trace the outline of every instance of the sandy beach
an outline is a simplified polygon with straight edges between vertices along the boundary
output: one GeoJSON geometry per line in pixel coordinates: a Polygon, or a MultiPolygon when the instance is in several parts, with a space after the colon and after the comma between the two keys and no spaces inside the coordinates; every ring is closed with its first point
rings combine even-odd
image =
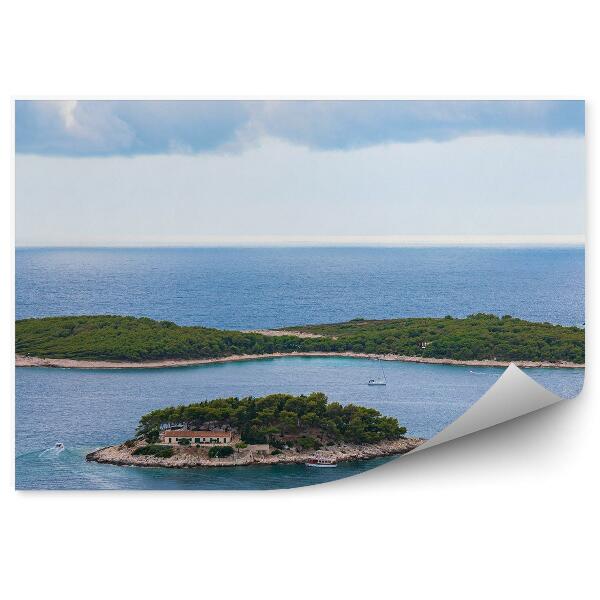
{"type": "MultiPolygon", "coordinates": [[[[292,356],[299,357],[343,357],[430,364],[438,364],[479,367],[506,367],[510,365],[511,361],[475,360],[460,360],[441,358],[427,358],[416,356],[406,356],[391,354],[375,354],[348,352],[291,352],[289,353],[277,353],[254,355],[235,355],[217,358],[189,359],[174,359],[152,360],[136,362],[118,361],[79,360],[60,358],[44,358],[28,356],[16,355],[15,360],[15,367],[39,367],[93,369],[132,369],[155,368],[173,368],[215,363],[221,363],[276,358],[292,356]]],[[[585,364],[566,362],[524,361],[512,361],[519,368],[584,368],[585,364]]]]}
{"type": "MultiPolygon", "coordinates": [[[[253,333],[271,337],[292,336],[305,339],[316,338],[321,338],[326,337],[320,334],[316,334],[302,331],[290,330],[280,330],[258,329],[252,329],[248,330],[241,330],[241,332],[246,333],[253,333]]],[[[339,339],[335,336],[327,336],[331,339],[336,340],[339,339]]]]}

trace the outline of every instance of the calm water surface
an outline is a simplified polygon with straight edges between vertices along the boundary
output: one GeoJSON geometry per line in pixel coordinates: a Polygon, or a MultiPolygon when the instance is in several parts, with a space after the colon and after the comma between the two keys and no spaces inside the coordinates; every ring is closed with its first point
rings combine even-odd
{"type": "MultiPolygon", "coordinates": [[[[483,311],[563,324],[584,323],[584,249],[509,249],[467,248],[363,249],[173,249],[17,250],[17,318],[66,314],[133,314],[191,324],[236,328],[273,327],[293,324],[340,321],[356,317],[379,318],[398,316],[460,316],[483,311]]],[[[260,489],[295,487],[341,478],[376,466],[389,459],[344,464],[335,469],[308,469],[302,466],[247,467],[200,470],[142,469],[85,463],[85,454],[96,448],[130,438],[140,416],[153,408],[223,396],[262,395],[275,392],[304,393],[323,391],[333,400],[371,406],[400,420],[414,436],[430,437],[459,416],[497,380],[503,369],[386,363],[387,387],[367,387],[365,381],[378,374],[376,362],[360,359],[296,357],[184,368],[135,371],[44,369],[16,369],[16,485],[22,489],[260,489]],[[66,445],[61,453],[51,449],[58,440],[66,445]]],[[[562,397],[576,396],[583,384],[584,370],[530,369],[525,372],[562,397]]]]}
{"type": "Polygon", "coordinates": [[[294,248],[216,249],[196,248],[190,249],[18,249],[16,259],[16,318],[71,314],[124,314],[170,320],[185,325],[193,324],[227,328],[267,328],[297,324],[337,322],[359,317],[380,318],[423,316],[465,316],[479,311],[576,326],[584,322],[584,248],[294,248]]]}
{"type": "MultiPolygon", "coordinates": [[[[365,382],[378,373],[377,363],[364,359],[287,357],[276,359],[141,371],[117,370],[17,369],[17,485],[21,488],[176,488],[180,485],[202,489],[236,488],[240,489],[292,487],[336,479],[377,465],[383,461],[356,462],[333,469],[313,469],[284,466],[189,471],[125,468],[86,463],[83,456],[94,448],[120,442],[131,437],[140,416],[150,410],[172,404],[188,403],[216,397],[254,395],[282,392],[297,394],[323,391],[333,400],[343,403],[353,402],[378,409],[384,414],[396,417],[414,436],[431,437],[459,416],[491,386],[504,370],[499,368],[478,368],[402,363],[386,363],[387,387],[368,387],[365,382]],[[49,449],[58,441],[64,442],[66,450],[58,454],[49,449]]],[[[550,390],[566,397],[577,395],[583,380],[583,370],[530,369],[526,372],[550,390]]]]}

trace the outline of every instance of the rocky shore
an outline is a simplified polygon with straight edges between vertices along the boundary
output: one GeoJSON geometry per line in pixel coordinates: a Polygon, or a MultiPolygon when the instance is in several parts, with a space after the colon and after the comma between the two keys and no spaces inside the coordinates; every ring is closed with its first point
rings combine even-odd
{"type": "Polygon", "coordinates": [[[564,361],[553,362],[545,361],[519,361],[471,360],[458,360],[446,358],[434,358],[415,356],[405,356],[393,354],[376,354],[349,352],[292,352],[288,353],[276,353],[253,355],[235,355],[217,358],[195,359],[170,359],[141,361],[137,362],[127,361],[80,360],[61,358],[43,358],[31,356],[15,355],[15,367],[43,367],[66,368],[97,369],[156,368],[182,367],[206,364],[277,358],[290,356],[303,357],[342,357],[376,359],[387,361],[394,361],[431,364],[440,364],[479,367],[508,367],[511,363],[521,368],[584,368],[586,364],[581,364],[564,361]]]}
{"type": "MultiPolygon", "coordinates": [[[[135,444],[123,444],[102,448],[88,454],[85,460],[123,466],[182,468],[239,466],[285,464],[303,464],[315,455],[315,451],[282,450],[280,454],[260,453],[251,445],[243,449],[236,449],[233,456],[225,458],[209,458],[207,447],[193,447],[173,446],[174,454],[168,458],[144,455],[133,455],[134,450],[146,444],[142,441],[136,441],[135,444]]],[[[407,437],[373,444],[341,444],[324,448],[318,453],[335,459],[339,462],[361,460],[408,453],[427,440],[407,437]]]]}

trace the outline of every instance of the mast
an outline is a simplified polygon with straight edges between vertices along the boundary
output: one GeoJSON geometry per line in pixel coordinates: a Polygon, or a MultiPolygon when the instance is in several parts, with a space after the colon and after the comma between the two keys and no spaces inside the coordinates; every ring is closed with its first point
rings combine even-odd
{"type": "Polygon", "coordinates": [[[379,361],[380,366],[382,371],[383,379],[384,382],[387,383],[387,381],[385,373],[383,366],[383,365],[380,359],[378,359],[379,361]]]}

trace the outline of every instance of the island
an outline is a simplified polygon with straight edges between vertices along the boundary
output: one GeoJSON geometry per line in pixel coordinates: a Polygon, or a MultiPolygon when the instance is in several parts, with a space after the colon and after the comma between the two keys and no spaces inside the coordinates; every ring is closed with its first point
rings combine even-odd
{"type": "Polygon", "coordinates": [[[308,395],[272,394],[264,397],[224,398],[155,410],[141,417],[135,437],[120,444],[99,449],[87,455],[86,459],[95,462],[129,466],[181,468],[238,466],[264,464],[304,464],[319,455],[335,462],[352,461],[408,453],[426,440],[406,436],[406,428],[398,423],[397,419],[381,415],[378,410],[352,404],[342,405],[337,402],[330,402],[324,393],[315,392],[308,395]]]}
{"type": "Polygon", "coordinates": [[[144,317],[106,315],[46,317],[17,320],[15,328],[16,366],[35,366],[85,368],[143,368],[184,366],[196,364],[286,356],[348,356],[402,361],[480,366],[508,366],[511,362],[522,367],[582,368],[585,361],[585,331],[582,327],[533,322],[511,317],[480,313],[463,318],[444,317],[373,320],[358,318],[344,323],[294,326],[270,330],[237,331],[194,326],[181,326],[169,321],[159,321],[144,317]]]}

